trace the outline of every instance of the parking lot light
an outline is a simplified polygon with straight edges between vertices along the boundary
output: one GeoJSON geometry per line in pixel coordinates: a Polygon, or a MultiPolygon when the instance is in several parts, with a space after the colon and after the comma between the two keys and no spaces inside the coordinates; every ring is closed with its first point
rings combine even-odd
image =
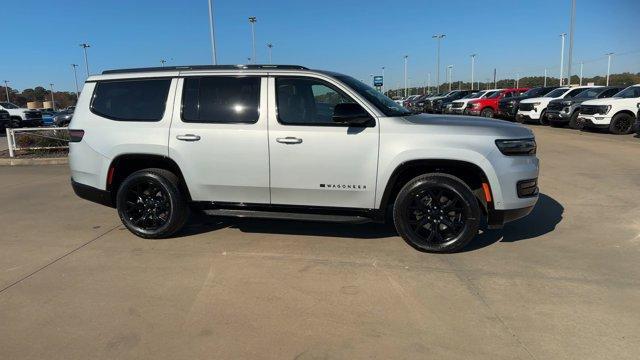
{"type": "Polygon", "coordinates": [[[582,86],[583,80],[583,68],[584,64],[582,61],[580,64],[580,72],[579,81],[579,85],[582,86]]]}
{"type": "Polygon", "coordinates": [[[86,74],[88,78],[90,73],[89,70],[88,59],[87,52],[87,48],[91,47],[90,46],[90,45],[86,43],[82,43],[82,44],[78,45],[83,48],[86,71],[86,74]]]}
{"type": "Polygon", "coordinates": [[[446,37],[446,35],[444,34],[436,34],[431,37],[437,40],[437,56],[436,77],[436,84],[437,88],[436,93],[439,93],[440,89],[439,73],[440,65],[440,44],[442,39],[446,37]]]}
{"type": "Polygon", "coordinates": [[[210,38],[212,50],[212,63],[213,65],[217,65],[217,58],[215,40],[214,28],[214,24],[213,9],[212,0],[208,0],[209,23],[210,31],[210,38]]]}
{"type": "Polygon", "coordinates": [[[76,91],[76,103],[77,103],[79,96],[79,90],[77,76],[77,69],[78,65],[76,64],[71,64],[72,68],[73,68],[74,76],[76,91]]]}
{"type": "Polygon", "coordinates": [[[453,65],[449,65],[447,66],[448,74],[448,79],[449,87],[449,91],[451,91],[452,87],[452,73],[453,65]]]}
{"type": "Polygon", "coordinates": [[[562,86],[564,82],[563,76],[564,60],[564,55],[565,39],[567,34],[566,33],[562,33],[561,35],[560,33],[561,41],[561,51],[560,70],[560,77],[559,75],[560,80],[558,81],[560,81],[559,85],[562,86]]]}
{"type": "Polygon", "coordinates": [[[544,71],[544,85],[542,86],[546,87],[547,85],[547,68],[545,68],[544,71]]]}
{"type": "Polygon", "coordinates": [[[612,52],[608,52],[610,53],[604,54],[608,56],[607,74],[606,79],[606,86],[609,86],[610,69],[611,65],[611,57],[614,53],[612,52]]]}
{"type": "Polygon", "coordinates": [[[471,90],[475,89],[474,88],[474,75],[475,57],[478,55],[476,54],[472,54],[470,55],[471,59],[471,90]]]}
{"type": "Polygon", "coordinates": [[[54,94],[53,83],[50,83],[51,95],[52,107],[55,112],[56,109],[54,97],[54,94]]]}
{"type": "Polygon", "coordinates": [[[273,45],[272,43],[268,43],[267,45],[268,51],[268,58],[269,64],[272,64],[272,51],[273,45]]]}
{"type": "Polygon", "coordinates": [[[408,55],[406,55],[403,57],[404,61],[404,88],[405,88],[404,93],[405,99],[408,95],[407,96],[408,87],[407,89],[408,84],[407,75],[407,63],[408,55]]]}
{"type": "Polygon", "coordinates": [[[8,85],[9,81],[8,80],[4,80],[6,96],[6,101],[9,102],[10,102],[9,97],[8,85]]]}
{"type": "Polygon", "coordinates": [[[252,57],[253,63],[256,63],[256,56],[255,37],[255,23],[257,22],[257,18],[254,16],[250,16],[248,19],[251,26],[252,38],[252,57]]]}

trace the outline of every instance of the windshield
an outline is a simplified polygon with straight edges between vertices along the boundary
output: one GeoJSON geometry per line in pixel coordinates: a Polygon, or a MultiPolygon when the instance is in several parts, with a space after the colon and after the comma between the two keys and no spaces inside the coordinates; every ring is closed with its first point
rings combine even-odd
{"type": "Polygon", "coordinates": [[[619,92],[612,97],[623,98],[633,98],[640,97],[640,86],[631,86],[619,92]]]}
{"type": "Polygon", "coordinates": [[[586,99],[595,98],[598,94],[602,92],[604,90],[601,88],[594,88],[590,89],[587,89],[573,97],[575,99],[586,99]]]}
{"type": "Polygon", "coordinates": [[[370,86],[349,76],[344,75],[340,75],[335,77],[343,82],[375,106],[387,116],[397,116],[410,115],[411,112],[370,86]]]}
{"type": "Polygon", "coordinates": [[[545,97],[558,97],[564,94],[568,89],[569,88],[559,88],[552,91],[545,95],[545,97]]]}
{"type": "Polygon", "coordinates": [[[529,90],[522,94],[523,96],[534,97],[542,96],[544,93],[544,88],[533,88],[529,90]]]}
{"type": "Polygon", "coordinates": [[[0,104],[3,108],[8,109],[18,109],[19,107],[11,103],[5,102],[0,102],[0,104]]]}
{"type": "Polygon", "coordinates": [[[500,96],[501,92],[502,91],[495,91],[493,92],[486,97],[486,98],[491,99],[498,98],[500,96]]]}

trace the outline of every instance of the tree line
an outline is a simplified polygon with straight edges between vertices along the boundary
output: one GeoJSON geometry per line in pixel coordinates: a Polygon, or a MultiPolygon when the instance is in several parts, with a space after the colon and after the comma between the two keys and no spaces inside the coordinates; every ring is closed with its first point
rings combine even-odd
{"type": "MultiPolygon", "coordinates": [[[[38,87],[25,89],[21,92],[8,86],[9,98],[9,102],[10,102],[21,107],[26,107],[27,102],[36,101],[51,101],[51,91],[41,86],[36,86],[38,87]]],[[[54,91],[53,96],[56,108],[64,108],[75,105],[77,101],[76,94],[73,92],[59,91],[54,91]]],[[[1,101],[6,101],[6,92],[5,87],[0,86],[0,97],[1,101]]]]}

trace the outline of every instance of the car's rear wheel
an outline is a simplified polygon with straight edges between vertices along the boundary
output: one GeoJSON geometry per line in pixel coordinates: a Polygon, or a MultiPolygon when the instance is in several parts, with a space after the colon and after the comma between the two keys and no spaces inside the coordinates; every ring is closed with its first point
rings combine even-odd
{"type": "Polygon", "coordinates": [[[469,243],[478,232],[481,213],[478,203],[471,190],[465,183],[456,177],[446,174],[435,173],[421,175],[408,182],[400,191],[394,203],[393,214],[394,223],[398,232],[404,240],[417,249],[429,252],[451,252],[459,250],[469,243]]]}
{"type": "Polygon", "coordinates": [[[611,121],[609,128],[610,132],[617,135],[630,134],[633,130],[634,123],[636,118],[628,114],[622,113],[614,116],[611,121]]]}
{"type": "Polygon", "coordinates": [[[123,223],[132,233],[144,238],[162,238],[171,236],[182,228],[187,219],[189,210],[184,195],[180,189],[178,176],[164,169],[150,168],[135,172],[127,177],[119,187],[116,200],[118,213],[123,223]]]}
{"type": "Polygon", "coordinates": [[[483,117],[493,118],[494,117],[494,113],[493,109],[489,108],[486,108],[481,111],[480,115],[483,117]]]}

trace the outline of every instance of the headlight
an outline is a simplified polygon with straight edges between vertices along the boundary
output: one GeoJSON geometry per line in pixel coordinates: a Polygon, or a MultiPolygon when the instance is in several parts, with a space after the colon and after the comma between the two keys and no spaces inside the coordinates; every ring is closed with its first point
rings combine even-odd
{"type": "Polygon", "coordinates": [[[471,107],[478,107],[479,105],[479,103],[472,103],[468,105],[471,107]]]}
{"type": "Polygon", "coordinates": [[[570,101],[564,101],[563,100],[562,105],[567,106],[569,106],[573,103],[570,101]]]}
{"type": "Polygon", "coordinates": [[[504,155],[513,156],[519,156],[536,155],[537,146],[534,138],[527,139],[501,139],[494,141],[499,149],[504,155]]]}
{"type": "Polygon", "coordinates": [[[537,106],[541,104],[540,102],[536,102],[532,103],[533,106],[537,106]]]}
{"type": "Polygon", "coordinates": [[[517,103],[516,100],[511,100],[510,99],[509,104],[514,105],[517,103]]]}
{"type": "Polygon", "coordinates": [[[610,105],[603,105],[598,107],[598,113],[603,115],[608,113],[610,111],[611,107],[610,105]]]}

